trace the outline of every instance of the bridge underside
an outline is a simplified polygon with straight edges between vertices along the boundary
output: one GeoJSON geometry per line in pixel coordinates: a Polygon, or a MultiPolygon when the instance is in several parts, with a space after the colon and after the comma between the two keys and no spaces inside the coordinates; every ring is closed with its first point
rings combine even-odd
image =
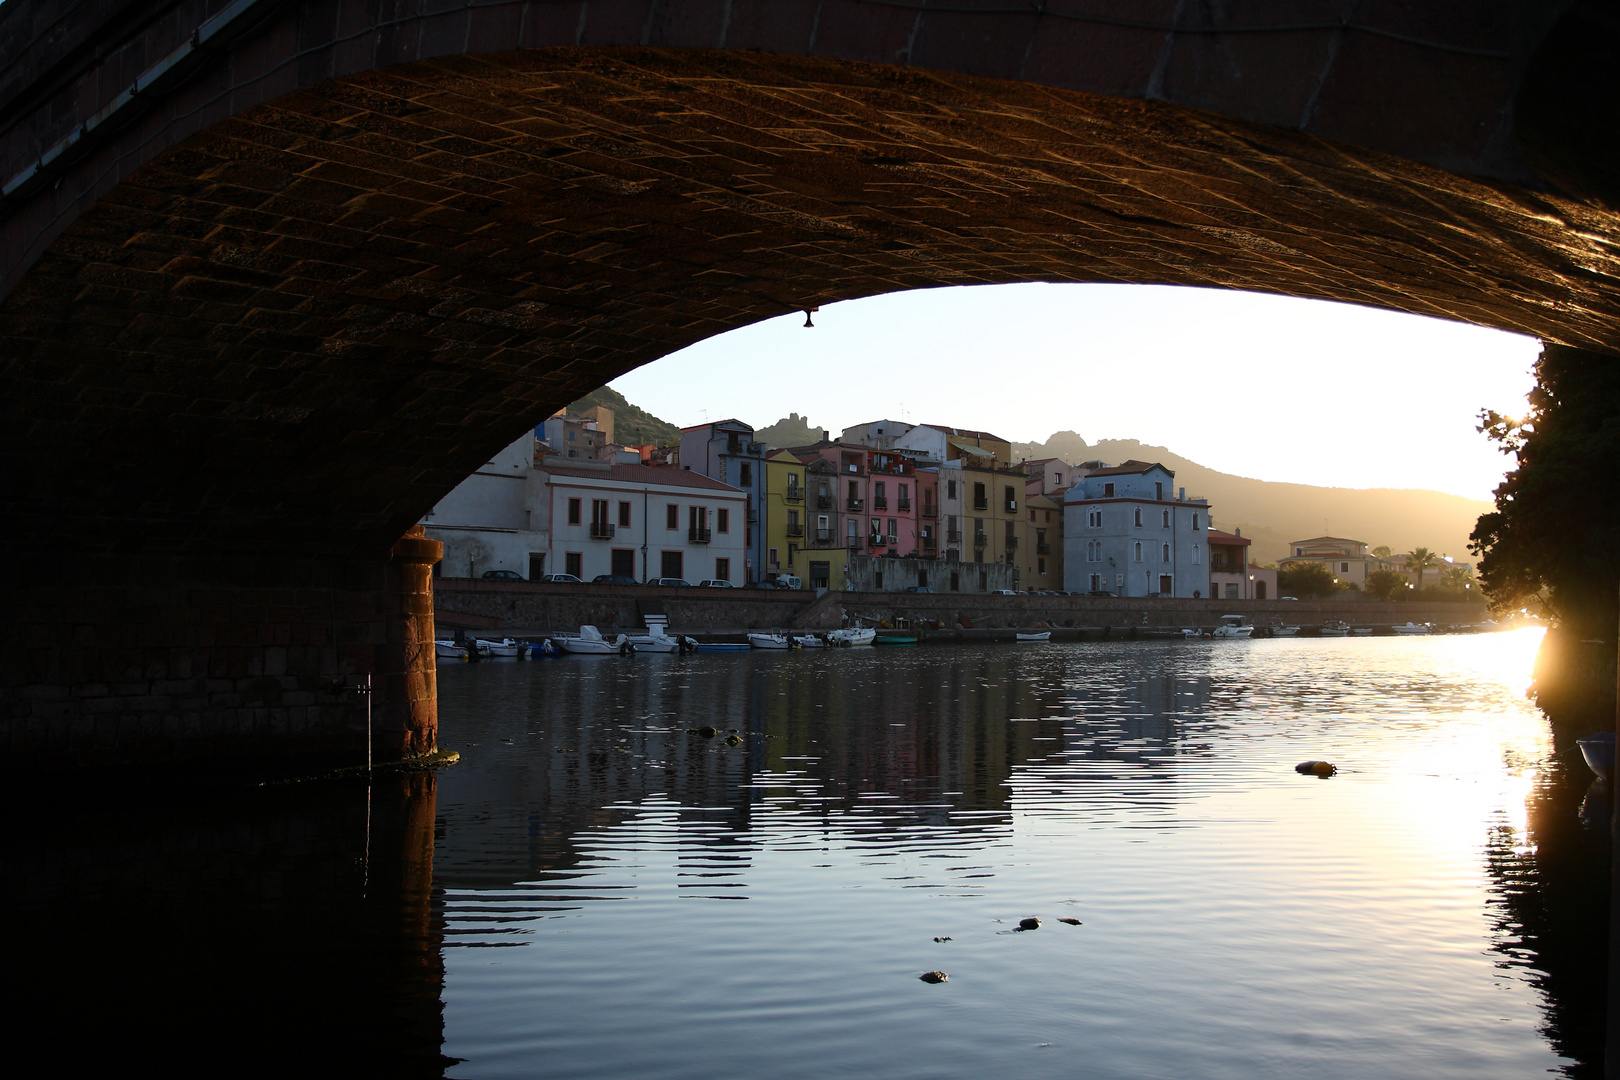
{"type": "Polygon", "coordinates": [[[702,339],[776,314],[915,287],[1031,281],[1165,283],[1260,290],[1373,305],[1508,329],[1607,353],[1620,353],[1620,219],[1612,212],[1327,141],[1175,106],[911,69],[737,52],[561,49],[426,61],[322,83],[226,119],[140,168],[66,230],[0,307],[0,466],[12,482],[6,543],[20,569],[42,568],[37,601],[4,631],[12,750],[82,750],[133,722],[172,726],[183,695],[203,728],[232,700],[240,723],[288,723],[241,701],[249,679],[280,678],[282,693],[318,695],[338,675],[378,668],[380,653],[344,651],[346,642],[386,651],[407,685],[394,740],[403,754],[430,748],[431,656],[417,656],[425,630],[382,582],[392,544],[446,491],[537,418],[626,371],[702,339]],[[300,652],[267,675],[263,656],[227,656],[232,603],[256,612],[240,639],[296,638],[300,652]],[[351,622],[318,609],[372,595],[372,615],[351,622]],[[84,702],[120,684],[130,702],[91,716],[84,702]],[[375,568],[369,585],[332,577],[352,561],[375,568]],[[82,582],[82,598],[53,603],[54,580],[82,582]],[[155,574],[174,587],[154,601],[145,578],[155,574]]]}

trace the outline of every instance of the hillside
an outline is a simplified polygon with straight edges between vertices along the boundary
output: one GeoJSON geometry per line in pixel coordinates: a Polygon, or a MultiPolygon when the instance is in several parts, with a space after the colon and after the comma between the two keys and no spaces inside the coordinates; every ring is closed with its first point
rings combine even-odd
{"type": "Polygon", "coordinates": [[[628,402],[621,394],[606,385],[568,405],[565,411],[570,415],[579,415],[593,406],[604,406],[614,411],[614,440],[621,445],[637,445],[654,444],[661,447],[678,445],[680,440],[679,428],[628,402]]]}
{"type": "Polygon", "coordinates": [[[1115,464],[1131,459],[1159,462],[1175,472],[1177,486],[1185,486],[1189,495],[1208,497],[1215,526],[1228,531],[1241,527],[1244,536],[1253,540],[1252,559],[1268,563],[1286,555],[1289,541],[1327,534],[1363,540],[1372,545],[1386,544],[1399,553],[1422,545],[1464,561],[1475,561],[1467,549],[1467,538],[1479,515],[1493,508],[1489,502],[1426,490],[1333,488],[1263,481],[1214,471],[1163,448],[1131,440],[1105,440],[1090,444],[1073,432],[1059,432],[1044,443],[1014,444],[1014,456],[1055,457],[1074,463],[1097,458],[1115,464]]]}

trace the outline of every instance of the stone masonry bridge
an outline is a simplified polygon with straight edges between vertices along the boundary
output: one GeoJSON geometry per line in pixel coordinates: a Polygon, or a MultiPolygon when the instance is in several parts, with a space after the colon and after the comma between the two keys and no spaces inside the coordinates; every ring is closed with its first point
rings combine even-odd
{"type": "Polygon", "coordinates": [[[1376,0],[531,0],[8,0],[0,5],[0,434],[9,562],[0,673],[6,747],[16,756],[70,762],[281,752],[355,753],[358,710],[341,680],[378,674],[378,752],[409,756],[435,746],[430,541],[405,534],[436,499],[538,417],[619,374],[709,336],[786,312],[900,289],[1016,281],[1169,283],[1259,290],[1367,304],[1509,329],[1603,353],[1620,353],[1619,27],[1598,7],[1510,0],[1401,4],[1376,0]]]}

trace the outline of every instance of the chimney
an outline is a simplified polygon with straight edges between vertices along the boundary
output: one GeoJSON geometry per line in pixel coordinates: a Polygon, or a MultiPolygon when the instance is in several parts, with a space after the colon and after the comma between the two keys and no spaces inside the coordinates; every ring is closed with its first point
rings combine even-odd
{"type": "Polygon", "coordinates": [[[822,433],[822,442],[830,442],[830,433],[828,430],[824,429],[822,433]]]}
{"type": "Polygon", "coordinates": [[[1186,495],[1185,486],[1178,488],[1178,501],[1186,501],[1186,495]]]}
{"type": "Polygon", "coordinates": [[[1235,528],[1235,535],[1240,538],[1242,535],[1241,531],[1241,527],[1235,528]]]}

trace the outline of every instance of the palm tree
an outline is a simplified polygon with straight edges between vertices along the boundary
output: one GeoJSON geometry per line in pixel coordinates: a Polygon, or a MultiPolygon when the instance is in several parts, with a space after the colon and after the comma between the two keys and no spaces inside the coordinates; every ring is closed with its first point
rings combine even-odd
{"type": "Polygon", "coordinates": [[[1423,582],[1423,574],[1426,569],[1435,565],[1439,561],[1439,557],[1429,549],[1425,547],[1417,547],[1404,556],[1404,566],[1409,571],[1416,570],[1417,578],[1416,586],[1421,589],[1423,582]]]}
{"type": "Polygon", "coordinates": [[[1460,589],[1470,587],[1475,581],[1473,570],[1469,566],[1457,565],[1451,565],[1445,569],[1442,575],[1441,584],[1448,587],[1460,589]]]}

